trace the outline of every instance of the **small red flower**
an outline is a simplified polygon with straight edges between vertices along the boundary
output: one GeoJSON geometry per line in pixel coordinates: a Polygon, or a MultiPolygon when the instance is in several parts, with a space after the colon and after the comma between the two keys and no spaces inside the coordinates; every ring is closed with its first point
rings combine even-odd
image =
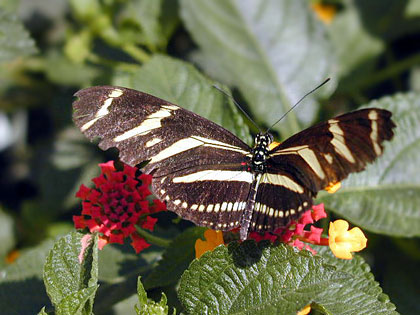
{"type": "Polygon", "coordinates": [[[314,205],[311,210],[306,211],[297,221],[290,222],[289,225],[283,228],[279,228],[272,232],[267,232],[263,234],[255,232],[250,233],[250,237],[257,241],[265,240],[269,240],[273,243],[277,241],[285,243],[300,249],[305,249],[311,251],[314,255],[316,252],[307,244],[328,245],[328,239],[321,237],[323,229],[311,225],[321,219],[327,216],[324,209],[324,204],[319,205],[314,205]],[[312,226],[308,229],[308,225],[312,226]]]}
{"type": "Polygon", "coordinates": [[[99,165],[102,172],[100,176],[91,180],[95,184],[95,188],[89,188],[82,184],[75,196],[82,199],[82,215],[73,217],[74,224],[76,229],[88,228],[91,233],[96,232],[100,232],[98,248],[101,249],[108,243],[116,243],[123,244],[125,238],[130,237],[132,240],[132,245],[137,253],[150,246],[137,232],[135,225],[138,225],[153,232],[157,219],[149,216],[149,215],[166,209],[166,205],[159,200],[155,200],[151,203],[145,198],[151,194],[149,187],[152,180],[152,176],[146,174],[136,175],[137,168],[125,165],[122,171],[115,170],[113,160],[99,165]]]}

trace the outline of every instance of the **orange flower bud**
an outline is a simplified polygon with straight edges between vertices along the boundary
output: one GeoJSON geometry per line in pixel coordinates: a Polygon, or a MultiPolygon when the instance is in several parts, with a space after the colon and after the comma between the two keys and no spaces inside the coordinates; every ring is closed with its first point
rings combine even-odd
{"type": "Polygon", "coordinates": [[[311,312],[311,308],[310,304],[304,307],[304,308],[297,312],[297,315],[305,315],[309,314],[310,310],[311,312]]]}
{"type": "Polygon", "coordinates": [[[330,222],[329,231],[329,246],[336,257],[344,259],[352,259],[352,255],[351,252],[356,252],[360,251],[366,247],[367,239],[359,227],[355,227],[348,231],[349,225],[347,221],[343,220],[337,220],[333,222],[330,222]]]}
{"type": "Polygon", "coordinates": [[[328,193],[332,193],[331,194],[336,192],[337,191],[341,188],[341,182],[336,182],[334,183],[330,183],[325,189],[328,193]]]}
{"type": "Polygon", "coordinates": [[[320,3],[316,3],[312,4],[312,6],[313,11],[314,11],[320,20],[326,24],[330,24],[335,16],[336,14],[337,8],[333,5],[326,4],[320,3]]]}
{"type": "Polygon", "coordinates": [[[200,239],[197,239],[195,245],[196,258],[200,258],[204,253],[208,251],[212,251],[214,248],[222,244],[224,244],[223,235],[222,231],[217,231],[209,229],[204,232],[204,237],[206,240],[204,241],[200,239]]]}

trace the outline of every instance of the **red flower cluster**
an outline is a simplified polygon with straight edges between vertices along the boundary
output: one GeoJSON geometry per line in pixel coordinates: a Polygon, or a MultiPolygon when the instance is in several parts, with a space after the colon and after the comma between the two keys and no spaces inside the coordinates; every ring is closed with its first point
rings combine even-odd
{"type": "Polygon", "coordinates": [[[166,205],[159,200],[155,200],[151,203],[145,198],[151,194],[149,187],[151,183],[152,177],[146,174],[136,175],[137,168],[125,165],[122,171],[115,170],[113,160],[99,165],[102,171],[100,176],[91,180],[95,183],[95,188],[88,188],[82,184],[75,197],[82,199],[82,216],[73,216],[75,228],[79,229],[88,228],[91,233],[96,232],[100,233],[99,249],[101,249],[108,243],[117,243],[122,244],[125,238],[130,237],[132,240],[132,245],[137,253],[150,246],[143,237],[138,234],[135,226],[136,224],[145,229],[152,231],[157,220],[149,215],[166,209],[166,205]]]}
{"type": "Polygon", "coordinates": [[[265,240],[269,240],[274,243],[276,240],[296,247],[300,249],[305,249],[310,251],[314,254],[316,253],[307,243],[319,245],[328,245],[328,238],[323,238],[321,237],[323,230],[322,228],[318,228],[312,225],[310,226],[309,230],[304,228],[308,225],[312,224],[327,216],[324,207],[324,203],[319,205],[314,205],[311,210],[306,211],[297,221],[293,221],[286,227],[276,229],[275,231],[262,234],[255,232],[250,233],[249,237],[257,241],[265,240]]]}

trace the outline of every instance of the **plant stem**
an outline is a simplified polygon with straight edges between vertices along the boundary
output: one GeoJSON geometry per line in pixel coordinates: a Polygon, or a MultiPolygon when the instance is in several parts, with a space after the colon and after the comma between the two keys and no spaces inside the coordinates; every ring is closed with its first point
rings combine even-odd
{"type": "Polygon", "coordinates": [[[406,70],[416,65],[420,64],[420,54],[415,55],[401,61],[396,62],[383,70],[379,71],[363,80],[359,81],[358,88],[364,89],[377,83],[393,77],[406,70]]]}
{"type": "Polygon", "coordinates": [[[149,60],[150,59],[150,55],[148,54],[142,49],[135,45],[131,44],[129,44],[122,46],[121,49],[132,57],[136,60],[141,63],[143,63],[149,60]]]}
{"type": "Polygon", "coordinates": [[[167,248],[170,246],[171,242],[172,241],[159,237],[155,236],[141,228],[137,226],[136,225],[136,229],[139,234],[146,239],[149,243],[162,247],[167,248]]]}

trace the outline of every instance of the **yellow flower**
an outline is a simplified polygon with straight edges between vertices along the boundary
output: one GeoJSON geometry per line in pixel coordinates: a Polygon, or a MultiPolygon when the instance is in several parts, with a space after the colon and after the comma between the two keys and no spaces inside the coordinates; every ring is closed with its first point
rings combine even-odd
{"type": "Polygon", "coordinates": [[[316,14],[320,20],[326,24],[330,24],[336,14],[337,8],[333,5],[328,4],[324,4],[320,2],[315,3],[311,4],[313,10],[316,14]]]}
{"type": "Polygon", "coordinates": [[[197,239],[195,245],[196,258],[200,258],[205,252],[213,250],[216,247],[222,244],[224,244],[223,235],[222,231],[217,231],[209,229],[204,232],[204,237],[206,240],[204,241],[200,239],[197,239]]]}
{"type": "Polygon", "coordinates": [[[330,222],[329,233],[329,246],[336,257],[344,259],[352,259],[352,255],[351,252],[356,252],[360,251],[366,247],[367,239],[364,235],[360,228],[356,227],[349,230],[349,225],[347,221],[343,220],[337,220],[333,222],[330,222]]]}
{"type": "Polygon", "coordinates": [[[304,308],[297,312],[297,315],[305,315],[309,314],[310,310],[311,312],[311,307],[309,303],[308,305],[304,307],[304,308]]]}

